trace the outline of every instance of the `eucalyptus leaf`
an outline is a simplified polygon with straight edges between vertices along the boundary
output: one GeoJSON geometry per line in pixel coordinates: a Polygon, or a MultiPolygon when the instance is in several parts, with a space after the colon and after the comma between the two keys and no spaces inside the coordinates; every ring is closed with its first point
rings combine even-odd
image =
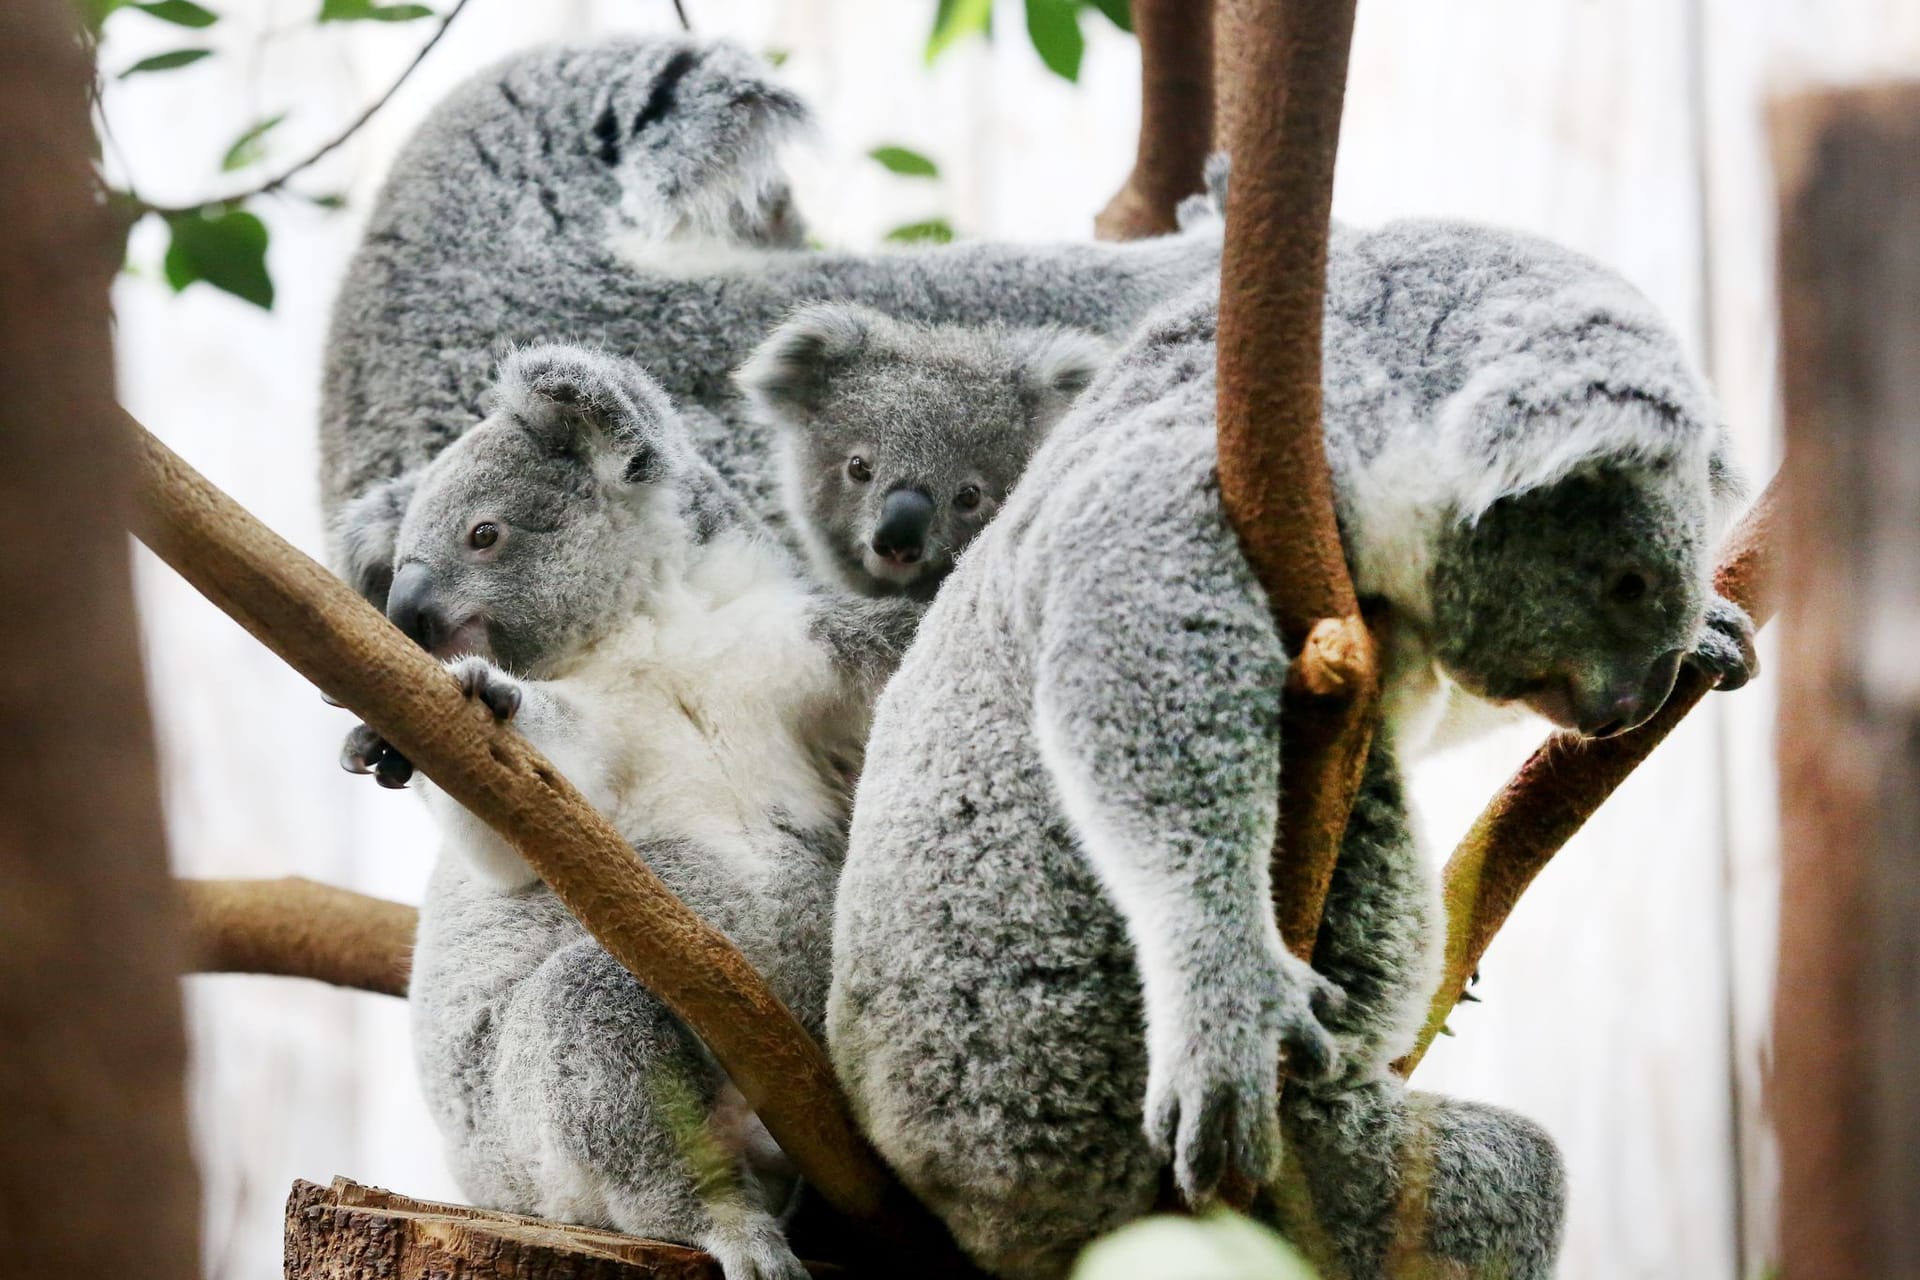
{"type": "Polygon", "coordinates": [[[1081,3],[1100,12],[1121,30],[1130,33],[1134,31],[1131,10],[1131,0],[1081,0],[1081,3]]]}
{"type": "Polygon", "coordinates": [[[180,26],[195,29],[201,29],[214,25],[218,20],[217,14],[189,0],[151,0],[151,2],[137,3],[130,6],[158,19],[180,26]]]}
{"type": "Polygon", "coordinates": [[[896,227],[886,234],[885,239],[890,242],[909,243],[927,243],[944,244],[954,240],[954,230],[945,218],[933,218],[896,227]]]}
{"type": "Polygon", "coordinates": [[[200,280],[264,309],[271,309],[275,294],[265,261],[269,233],[258,217],[242,209],[216,209],[173,215],[167,219],[171,237],[164,261],[165,278],[176,292],[200,280]]]}
{"type": "Polygon", "coordinates": [[[263,143],[265,135],[281,123],[286,117],[286,113],[282,112],[255,124],[240,135],[229,148],[222,159],[221,168],[224,173],[244,168],[260,161],[266,152],[263,143]]]}
{"type": "Polygon", "coordinates": [[[991,36],[992,0],[939,0],[933,28],[926,47],[925,60],[930,65],[948,48],[957,41],[974,34],[991,36]]]}
{"type": "Polygon", "coordinates": [[[421,4],[380,4],[370,0],[322,0],[318,22],[345,21],[360,21],[405,22],[433,16],[433,9],[421,4]]]}
{"type": "Polygon", "coordinates": [[[938,176],[938,167],[932,159],[918,152],[896,145],[883,145],[869,152],[870,157],[894,174],[910,177],[934,178],[938,176]]]}
{"type": "Polygon", "coordinates": [[[1027,29],[1034,48],[1048,68],[1070,82],[1076,82],[1086,44],[1079,26],[1079,11],[1077,0],[1025,0],[1027,29]]]}
{"type": "Polygon", "coordinates": [[[169,70],[190,65],[211,55],[213,50],[205,48],[188,48],[157,54],[141,60],[120,73],[119,78],[124,79],[136,74],[169,70]]]}

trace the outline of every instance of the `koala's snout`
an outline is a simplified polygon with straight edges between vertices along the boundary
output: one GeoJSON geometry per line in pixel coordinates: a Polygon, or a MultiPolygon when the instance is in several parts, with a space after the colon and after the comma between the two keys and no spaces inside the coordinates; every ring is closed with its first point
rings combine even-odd
{"type": "Polygon", "coordinates": [[[883,559],[902,566],[917,564],[923,556],[934,514],[934,505],[930,495],[921,489],[901,488],[888,493],[883,502],[880,518],[871,538],[872,550],[883,559]]]}
{"type": "Polygon", "coordinates": [[[388,596],[386,615],[406,636],[437,657],[444,659],[466,654],[488,655],[488,637],[484,620],[472,614],[456,616],[436,586],[431,570],[425,565],[417,562],[404,565],[395,575],[388,596]]]}
{"type": "Polygon", "coordinates": [[[1664,704],[1675,683],[1683,654],[1678,650],[1672,650],[1655,659],[1642,674],[1622,676],[1591,691],[1576,688],[1573,700],[1575,727],[1584,737],[1603,738],[1623,733],[1644,723],[1664,704]]]}

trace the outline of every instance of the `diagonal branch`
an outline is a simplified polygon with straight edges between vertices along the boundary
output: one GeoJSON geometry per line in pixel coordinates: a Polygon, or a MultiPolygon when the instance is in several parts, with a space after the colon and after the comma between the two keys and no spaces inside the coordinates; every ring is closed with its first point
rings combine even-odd
{"type": "Polygon", "coordinates": [[[306,978],[387,995],[406,996],[418,914],[414,907],[297,877],[271,879],[179,880],[175,882],[186,907],[191,972],[265,974],[306,978]]]}
{"type": "Polygon", "coordinates": [[[1213,0],[1134,0],[1132,11],[1141,60],[1141,116],[1135,164],[1125,183],[1094,220],[1096,237],[1109,240],[1129,240],[1175,231],[1175,207],[1185,198],[1203,190],[1205,162],[1213,141],[1213,0]]]}
{"type": "Polygon", "coordinates": [[[206,596],[332,698],[354,710],[446,792],[506,837],[603,947],[696,1031],[799,1170],[832,1204],[885,1241],[910,1243],[924,1254],[953,1257],[943,1230],[896,1182],[856,1129],[824,1054],[728,940],[680,901],[563,776],[518,734],[463,697],[447,672],[328,571],[274,534],[142,428],[127,420],[139,463],[143,506],[135,534],[206,596]]]}
{"type": "MultiPolygon", "coordinates": [[[[1668,700],[1654,717],[1630,733],[1593,743],[1560,734],[1547,740],[1489,803],[1447,864],[1443,881],[1448,927],[1443,976],[1416,1047],[1395,1066],[1405,1076],[1417,1066],[1460,998],[1488,946],[1522,894],[1551,858],[1712,687],[1703,675],[1686,667],[1668,700]]],[[[1775,479],[1728,539],[1715,579],[1716,589],[1762,625],[1778,609],[1777,546],[1774,529],[1779,481],[1775,479]]]]}
{"type": "Polygon", "coordinates": [[[1228,132],[1234,167],[1228,193],[1218,338],[1218,442],[1221,497],[1295,661],[1288,677],[1283,725],[1283,780],[1273,886],[1283,936],[1297,955],[1310,956],[1334,862],[1377,717],[1379,696],[1375,645],[1361,617],[1339,537],[1321,422],[1321,334],[1333,176],[1354,15],[1354,0],[1222,0],[1222,31],[1248,32],[1221,87],[1236,105],[1228,132]]]}

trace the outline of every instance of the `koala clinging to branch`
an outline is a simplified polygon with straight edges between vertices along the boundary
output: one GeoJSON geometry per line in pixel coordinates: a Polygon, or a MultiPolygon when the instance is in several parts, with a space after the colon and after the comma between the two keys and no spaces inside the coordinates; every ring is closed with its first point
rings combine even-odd
{"type": "Polygon", "coordinates": [[[822,574],[864,594],[930,599],[958,555],[999,508],[1037,446],[1110,354],[1109,342],[1086,331],[911,324],[851,304],[823,303],[802,309],[771,335],[736,376],[755,408],[779,432],[789,517],[822,574]]]}
{"type": "Polygon", "coordinates": [[[1177,235],[1127,244],[1012,245],[977,243],[862,254],[804,250],[775,152],[806,120],[806,107],[756,60],[727,44],[631,40],[529,51],[478,76],[440,104],[398,157],[337,299],[329,340],[321,422],[323,505],[335,528],[334,566],[378,605],[391,575],[391,536],[416,471],[480,417],[480,401],[496,361],[518,344],[576,340],[638,359],[677,402],[703,450],[764,521],[782,528],[777,467],[764,430],[747,412],[729,376],[796,307],[825,299],[868,304],[902,320],[1035,326],[1066,325],[1115,335],[1218,265],[1220,237],[1217,218],[1177,235]]]}
{"type": "Polygon", "coordinates": [[[1409,831],[1395,761],[1467,726],[1475,709],[1529,706],[1577,733],[1615,733],[1653,714],[1684,660],[1735,687],[1753,666],[1751,622],[1709,588],[1711,527],[1737,488],[1710,397],[1644,299],[1610,272],[1565,250],[1516,234],[1435,222],[1333,235],[1325,317],[1325,430],[1342,534],[1358,592],[1387,613],[1386,715],[1341,852],[1311,973],[1281,947],[1269,899],[1286,653],[1219,499],[1214,428],[1216,282],[1208,282],[1146,324],[1042,444],[1015,494],[940,591],[875,715],[838,902],[828,1031],[835,1064],[875,1145],[982,1265],[1006,1277],[1059,1277],[1088,1239],[1151,1208],[1163,1168],[1200,1203],[1231,1173],[1265,1186],[1263,1209],[1330,1273],[1371,1280],[1409,1247],[1451,1276],[1539,1280],[1551,1273],[1564,1197],[1558,1154],[1546,1134],[1509,1112],[1408,1092],[1388,1068],[1412,1043],[1438,976],[1442,907],[1409,831]]]}
{"type": "MultiPolygon", "coordinates": [[[[491,415],[425,467],[396,539],[390,617],[449,664],[469,694],[518,726],[610,820],[675,894],[731,939],[809,1029],[822,1030],[834,888],[844,846],[848,783],[860,760],[871,701],[920,612],[908,602],[827,599],[703,460],[667,399],[637,366],[577,348],[538,347],[505,361],[491,415]]],[[[598,945],[495,832],[435,789],[427,789],[445,840],[423,907],[410,994],[421,1082],[463,1188],[476,1204],[622,1230],[708,1249],[731,1280],[804,1277],[772,1214],[773,1188],[760,1177],[772,1145],[697,1038],[598,945]]],[[[359,749],[375,758],[381,745],[363,730],[359,749]]]]}

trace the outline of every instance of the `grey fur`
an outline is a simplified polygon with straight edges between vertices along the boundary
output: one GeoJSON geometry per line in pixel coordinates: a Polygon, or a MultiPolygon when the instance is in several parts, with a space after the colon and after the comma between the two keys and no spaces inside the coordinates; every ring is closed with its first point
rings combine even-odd
{"type": "MultiPolygon", "coordinates": [[[[449,662],[468,694],[515,723],[616,826],[668,888],[733,941],[810,1030],[823,1030],[834,885],[843,854],[849,781],[858,768],[872,700],[919,612],[904,603],[837,599],[814,584],[705,462],[669,401],[637,366],[573,347],[521,351],[502,367],[492,414],[423,468],[394,549],[399,569],[389,607],[449,662]]],[[[421,1082],[464,1192],[480,1205],[615,1228],[708,1249],[732,1280],[798,1280],[803,1275],[772,1214],[782,1195],[756,1160],[769,1143],[698,1039],[601,949],[497,834],[435,789],[427,790],[445,841],[422,910],[410,997],[421,1082]]]]}
{"type": "Polygon", "coordinates": [[[909,324],[856,304],[820,303],[801,309],[763,343],[736,376],[755,408],[779,434],[788,515],[822,575],[863,593],[929,600],[961,551],[998,510],[1035,449],[1112,352],[1106,340],[1081,330],[909,324]],[[886,498],[904,490],[922,495],[932,505],[931,525],[909,563],[889,562],[876,542],[886,498]]]}
{"type": "Polygon", "coordinates": [[[1521,235],[1435,222],[1334,235],[1326,319],[1326,435],[1346,551],[1360,593],[1389,613],[1388,710],[1337,871],[1312,976],[1281,952],[1267,899],[1285,657],[1259,589],[1219,508],[1213,421],[1216,284],[1208,281],[1148,323],[1043,444],[1007,505],[941,590],[877,711],[836,916],[830,1045],[859,1115],[879,1149],[985,1267],[1008,1277],[1058,1277],[1087,1239],[1150,1208],[1168,1159],[1182,1188],[1205,1199],[1225,1170],[1311,1189],[1332,1242],[1318,1261],[1361,1280],[1380,1275],[1409,1143],[1433,1152],[1415,1245],[1477,1277],[1535,1280],[1550,1273],[1564,1196],[1557,1152],[1537,1126],[1493,1108],[1407,1094],[1387,1066],[1410,1046],[1437,978],[1439,903],[1408,826],[1394,762],[1470,725],[1476,710],[1516,697],[1598,728],[1599,708],[1632,720],[1664,696],[1674,651],[1741,676],[1752,625],[1707,586],[1709,526],[1730,495],[1731,464],[1707,392],[1645,301],[1596,263],[1521,235]],[[1276,1167],[1276,1114],[1287,1118],[1291,1165],[1276,1167]],[[1287,1104],[1277,1110],[1272,1081],[1291,1058],[1287,1104]],[[1639,591],[1619,591],[1626,570],[1645,575],[1639,591]],[[1345,1001],[1318,995],[1328,977],[1345,1001]]]}
{"type": "Polygon", "coordinates": [[[512,58],[448,96],[404,149],[371,218],[336,305],[329,342],[321,421],[323,507],[336,524],[334,561],[377,587],[364,553],[386,535],[338,525],[339,515],[379,515],[386,506],[348,507],[365,492],[417,470],[483,415],[481,397],[497,359],[516,346],[543,341],[581,342],[639,360],[677,402],[705,451],[766,521],[780,526],[777,474],[763,431],[744,411],[729,375],[795,306],[824,299],[866,303],[904,320],[1025,326],[1068,325],[1115,334],[1218,264],[1218,223],[1162,239],[1125,245],[1014,246],[979,243],[863,255],[793,249],[799,229],[773,156],[779,142],[805,123],[804,107],[734,47],[665,39],[545,49],[512,58]]]}

